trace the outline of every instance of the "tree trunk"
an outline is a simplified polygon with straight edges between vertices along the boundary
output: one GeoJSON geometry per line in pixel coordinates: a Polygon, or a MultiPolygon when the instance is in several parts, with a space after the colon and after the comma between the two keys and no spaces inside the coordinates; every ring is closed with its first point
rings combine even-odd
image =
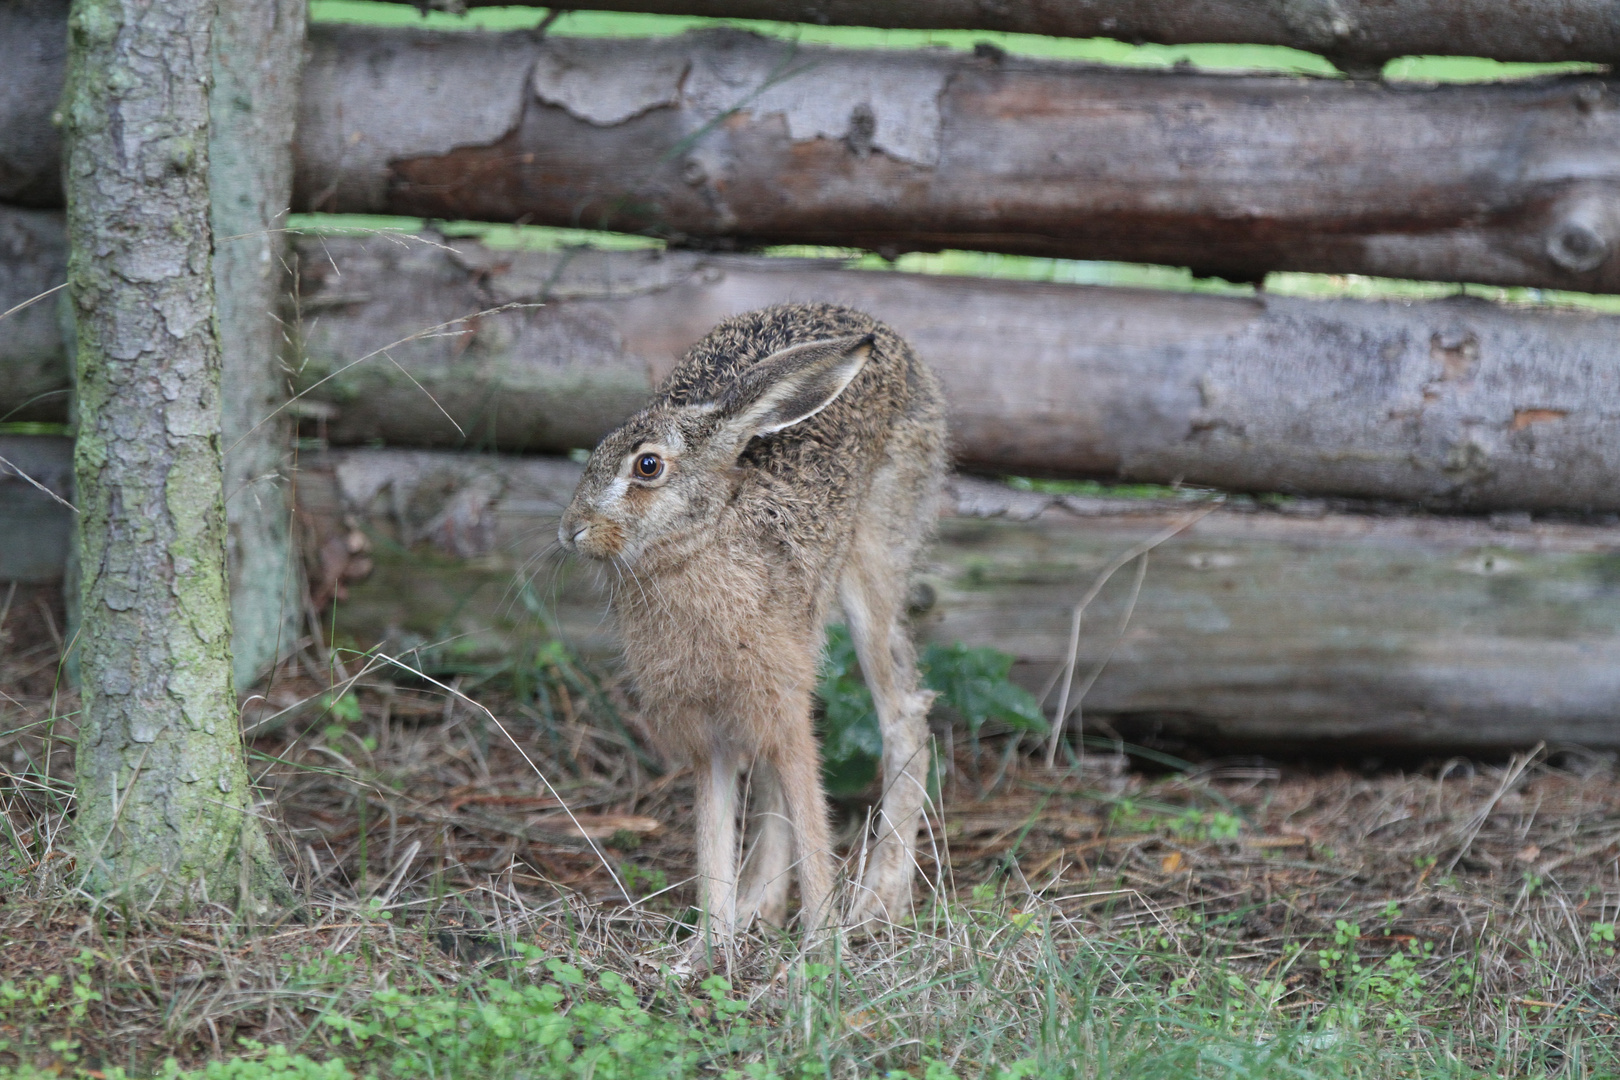
{"type": "MultiPolygon", "coordinates": [[[[1418,502],[1435,508],[1620,511],[1620,319],[1596,314],[1514,308],[1466,299],[1414,303],[1251,298],[843,270],[837,262],[697,254],[493,251],[475,243],[323,237],[299,243],[301,312],[287,321],[300,336],[299,385],[310,392],[296,406],[314,433],[341,445],[464,446],[553,453],[590,446],[641,404],[677,357],[719,320],[749,308],[810,297],[854,304],[895,325],[942,375],[952,406],[954,450],[960,462],[980,471],[1195,483],[1233,490],[1302,492],[1418,502]]],[[[0,412],[21,399],[0,394],[0,412]]]]}
{"type": "Polygon", "coordinates": [[[278,874],[252,809],[232,690],[220,434],[220,357],[215,333],[208,178],[211,0],[75,0],[70,18],[69,67],[64,101],[70,290],[76,315],[79,417],[75,477],[83,584],[79,649],[82,657],[83,701],[76,763],[78,798],[76,855],[88,889],[163,904],[266,896],[278,874]]]}
{"type": "MultiPolygon", "coordinates": [[[[301,208],[622,229],[705,246],[786,243],[853,245],[888,252],[953,248],[1180,265],[1245,281],[1286,269],[1620,293],[1620,99],[1614,80],[1586,76],[1493,85],[1384,85],[1332,80],[1130,71],[984,55],[830,50],[722,31],[651,40],[535,39],[529,34],[465,34],[315,26],[300,105],[295,202],[301,208]]],[[[48,124],[42,113],[0,117],[0,130],[48,124]]]]}
{"type": "MultiPolygon", "coordinates": [[[[1534,62],[1582,60],[1611,63],[1620,58],[1620,15],[1608,0],[1270,0],[1222,0],[1216,3],[1189,3],[1184,0],[1131,0],[1102,4],[1055,0],[1024,0],[1018,3],[986,3],[981,0],[593,0],[592,9],[892,28],[984,30],[1065,37],[1101,37],[1173,45],[1221,42],[1277,45],[1324,54],[1351,71],[1375,70],[1384,60],[1405,55],[1459,55],[1534,62]]],[[[507,4],[509,0],[431,0],[427,8],[452,11],[507,4]]]]}
{"type": "Polygon", "coordinates": [[[287,399],[286,378],[279,365],[283,333],[278,313],[288,290],[285,217],[291,192],[291,148],[303,54],[306,0],[234,0],[220,5],[214,28],[209,168],[215,250],[214,269],[224,384],[231,389],[222,400],[228,556],[235,683],[245,689],[296,644],[301,610],[301,563],[293,557],[290,542],[289,417],[276,411],[287,399]]]}

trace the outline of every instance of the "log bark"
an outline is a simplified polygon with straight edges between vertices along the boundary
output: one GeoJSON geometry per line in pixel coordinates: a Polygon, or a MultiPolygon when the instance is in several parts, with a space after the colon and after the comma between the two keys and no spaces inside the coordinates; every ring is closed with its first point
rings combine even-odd
{"type": "Polygon", "coordinates": [[[233,0],[220,6],[214,26],[210,112],[209,180],[215,241],[213,264],[224,384],[231,389],[222,399],[222,421],[234,679],[245,689],[297,644],[303,584],[290,544],[290,418],[275,412],[288,398],[287,380],[280,364],[283,331],[278,312],[289,286],[285,225],[291,190],[291,152],[305,37],[306,0],[233,0]]]}
{"type": "Polygon", "coordinates": [[[845,52],[720,31],[651,40],[552,38],[536,45],[527,35],[448,35],[329,26],[314,34],[300,122],[297,199],[306,208],[582,226],[649,233],[684,242],[843,244],[891,252],[953,248],[1180,265],[1245,281],[1284,269],[1620,292],[1620,93],[1595,76],[1484,86],[1415,87],[1294,78],[1110,71],[1079,65],[958,54],[845,52]]]}
{"type": "Polygon", "coordinates": [[[1620,319],[1586,313],[1512,308],[1469,299],[1422,302],[1314,301],[1264,295],[1248,298],[844,270],[839,263],[690,253],[504,252],[462,241],[322,238],[298,246],[301,309],[287,320],[299,339],[295,367],[310,432],[336,443],[479,447],[554,453],[589,446],[638,407],[682,351],[728,315],[781,301],[823,299],[853,304],[896,326],[940,373],[952,405],[955,454],[962,465],[985,472],[1081,476],[1407,501],[1438,508],[1620,511],[1620,319]]]}
{"type": "Polygon", "coordinates": [[[59,583],[63,578],[67,553],[74,540],[72,514],[67,505],[74,501],[72,441],[61,437],[0,435],[0,542],[0,582],[26,585],[59,583]]]}
{"type": "Polygon", "coordinates": [[[51,119],[59,103],[66,68],[68,0],[9,0],[0,7],[0,81],[0,202],[33,207],[61,207],[63,197],[61,182],[61,136],[51,119]]]}
{"type": "Polygon", "coordinates": [[[503,253],[465,242],[446,247],[328,238],[304,252],[300,293],[305,303],[301,382],[335,409],[319,427],[336,442],[491,447],[550,452],[589,447],[640,404],[686,348],[724,317],[769,304],[814,298],[850,303],[894,325],[940,374],[951,406],[954,450],[959,464],[982,471],[1193,483],[1234,490],[1335,494],[1477,509],[1620,510],[1620,318],[1511,308],[1468,299],[1416,303],[1247,298],[841,270],[834,263],[679,253],[503,253]],[[506,304],[535,305],[482,315],[344,370],[345,365],[428,327],[506,304]]]}
{"type": "MultiPolygon", "coordinates": [[[[1548,742],[1620,747],[1620,597],[1612,585],[1620,560],[1620,530],[1615,527],[1331,512],[1323,504],[1297,501],[1281,512],[1251,508],[1219,510],[1153,553],[1139,601],[1118,649],[1083,702],[1086,731],[1278,752],[1293,748],[1489,749],[1548,742]]],[[[312,465],[299,488],[304,511],[339,528],[344,514],[355,515],[374,538],[372,577],[352,584],[336,611],[337,625],[360,640],[434,659],[430,643],[454,638],[459,655],[505,656],[543,634],[536,612],[549,609],[570,642],[593,656],[614,655],[596,574],[587,566],[549,562],[543,557],[579,472],[569,461],[432,452],[351,450],[334,452],[312,465]]],[[[1071,610],[1102,567],[1121,552],[1183,519],[1196,504],[1038,496],[959,476],[924,581],[937,600],[917,621],[925,638],[999,647],[1018,658],[1015,678],[1038,691],[1065,656],[1071,610]]],[[[1126,571],[1087,610],[1079,657],[1082,677],[1113,650],[1130,590],[1126,571]]]]}
{"type": "Polygon", "coordinates": [[[179,905],[202,898],[263,903],[279,875],[254,814],[232,690],[220,433],[220,352],[215,334],[208,177],[211,0],[74,0],[70,17],[69,71],[64,99],[69,280],[77,331],[78,432],[74,467],[81,577],[80,644],[83,701],[76,755],[77,803],[75,853],[85,888],[140,904],[179,905]]]}
{"type": "MultiPolygon", "coordinates": [[[[1085,730],[1266,752],[1358,748],[1478,751],[1548,742],[1620,748],[1620,527],[1532,521],[1521,514],[1492,519],[1349,511],[1317,499],[1274,502],[1270,508],[1238,499],[1152,553],[1142,593],[1116,652],[1083,702],[1085,730]]],[[[558,563],[545,555],[580,468],[567,460],[443,451],[341,450],[306,456],[298,494],[311,537],[312,573],[341,587],[335,614],[339,632],[433,665],[433,643],[454,640],[457,659],[511,657],[555,619],[565,639],[588,655],[609,660],[617,651],[605,619],[599,574],[581,563],[558,563]]],[[[1018,658],[1014,677],[1037,691],[1065,657],[1072,608],[1103,566],[1132,545],[1184,520],[1196,502],[1037,495],[960,475],[952,483],[939,539],[914,595],[934,598],[917,620],[924,637],[994,646],[1018,658]]],[[[1131,571],[1122,571],[1086,612],[1078,668],[1083,677],[1114,650],[1128,599],[1131,571]]],[[[33,503],[40,521],[62,524],[68,512],[43,497],[33,503]]],[[[50,447],[36,447],[30,460],[49,476],[50,447]]],[[[66,439],[52,442],[56,459],[66,461],[66,439]]],[[[0,454],[19,454],[15,441],[0,443],[0,454]]],[[[11,553],[0,546],[0,578],[11,553]]]]}
{"type": "Polygon", "coordinates": [[[9,422],[65,422],[69,417],[71,394],[71,362],[65,344],[65,326],[71,323],[71,310],[66,296],[62,292],[27,303],[64,283],[67,276],[67,248],[62,213],[53,211],[29,210],[0,206],[0,312],[13,311],[0,324],[0,417],[9,422]]]}
{"type": "MultiPolygon", "coordinates": [[[[1396,3],[1356,0],[1246,0],[1192,3],[1181,0],[1129,0],[1123,3],[1075,3],[1070,0],[1028,0],[1015,4],[987,3],[982,0],[593,0],[593,9],[907,29],[966,29],[1070,37],[1103,37],[1160,44],[1245,43],[1283,46],[1324,54],[1349,70],[1375,70],[1385,60],[1404,55],[1462,55],[1531,62],[1585,60],[1612,64],[1620,55],[1620,12],[1603,0],[1402,0],[1396,3]]],[[[426,8],[453,11],[506,4],[508,0],[430,0],[426,8]]]]}
{"type": "MultiPolygon", "coordinates": [[[[1620,292],[1620,97],[1613,80],[1588,75],[1510,84],[1431,87],[1295,78],[1122,71],[980,54],[844,52],[719,31],[646,41],[383,30],[328,25],[312,27],[299,124],[296,202],[300,208],[607,228],[654,234],[688,245],[839,244],[890,252],[952,248],[1179,265],[1250,281],[1274,270],[1313,271],[1620,292]]],[[[36,128],[49,120],[40,113],[0,116],[0,130],[36,128]]]]}

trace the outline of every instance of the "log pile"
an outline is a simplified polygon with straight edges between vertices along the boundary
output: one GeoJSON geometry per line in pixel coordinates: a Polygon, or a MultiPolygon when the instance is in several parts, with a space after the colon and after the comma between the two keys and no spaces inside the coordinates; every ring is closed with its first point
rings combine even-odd
{"type": "MultiPolygon", "coordinates": [[[[1219,510],[1153,552],[1139,599],[1121,638],[1131,574],[1122,572],[1087,611],[1078,667],[1082,675],[1112,656],[1084,703],[1088,731],[1279,748],[1286,744],[1487,749],[1534,741],[1620,747],[1615,701],[1620,698],[1620,528],[1532,522],[1524,515],[1487,520],[1338,512],[1317,501],[1295,500],[1269,510],[1250,505],[1219,510]]],[[[311,464],[300,485],[302,508],[314,521],[359,520],[376,541],[364,558],[377,566],[338,609],[339,628],[359,639],[406,650],[453,638],[464,656],[509,656],[543,632],[536,613],[545,610],[575,647],[602,657],[614,650],[600,577],[591,567],[547,561],[558,518],[577,480],[578,466],[563,460],[420,451],[336,450],[311,464]]],[[[920,633],[931,640],[993,643],[1019,658],[1014,676],[1037,693],[1065,659],[1071,610],[1104,565],[1134,544],[1186,519],[1196,502],[1045,496],[958,476],[921,593],[920,633]]]]}
{"type": "MultiPolygon", "coordinates": [[[[1620,292],[1620,84],[1595,74],[1502,85],[1424,87],[1313,79],[1130,72],[977,53],[852,53],[721,31],[636,41],[322,27],[312,28],[299,114],[295,208],[609,228],[665,237],[670,251],[502,251],[437,237],[301,238],[286,360],[295,411],[318,447],[301,461],[299,515],[317,603],[337,597],[340,631],[404,651],[454,637],[468,655],[504,655],[548,620],[586,654],[612,653],[592,575],[540,561],[578,468],[555,454],[590,446],[643,400],[685,348],[725,315],[777,302],[823,298],[863,307],[898,328],[939,372],[950,396],[957,463],[979,474],[1090,476],[1310,496],[1235,500],[1156,551],[1129,621],[1123,578],[1087,611],[1078,670],[1112,658],[1084,701],[1086,730],[1283,748],[1286,743],[1487,749],[1542,740],[1620,747],[1620,525],[1620,318],[1468,301],[1372,302],[1202,295],[856,271],[835,260],[769,259],[728,250],[784,241],[899,251],[949,248],[1172,263],[1247,281],[1290,268],[1620,292]]],[[[1432,38],[1510,59],[1614,59],[1620,25],[1590,0],[1502,4],[1267,0],[1228,5],[975,5],[809,0],[770,9],[833,21],[1268,42],[1316,48],[1357,73],[1432,38]]],[[[1192,502],[1043,496],[963,474],[956,477],[918,623],[931,638],[995,644],[1017,656],[1016,677],[1040,690],[1065,653],[1072,605],[1116,554],[1186,517],[1192,502]]],[[[53,109],[65,0],[23,0],[0,7],[0,70],[29,73],[0,87],[0,312],[56,285],[64,275],[53,109]]],[[[70,543],[70,442],[0,434],[0,580],[55,581],[70,543]]],[[[61,309],[50,296],[0,322],[0,416],[64,423],[68,384],[61,309]]],[[[746,16],[764,11],[756,0],[636,0],[625,7],[746,16]]]]}

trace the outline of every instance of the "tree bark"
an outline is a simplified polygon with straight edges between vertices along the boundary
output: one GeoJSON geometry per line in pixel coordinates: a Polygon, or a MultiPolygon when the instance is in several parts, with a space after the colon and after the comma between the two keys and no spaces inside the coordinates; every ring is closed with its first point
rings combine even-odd
{"type": "Polygon", "coordinates": [[[278,409],[287,399],[287,380],[280,366],[283,332],[278,313],[288,290],[285,219],[291,192],[291,151],[305,36],[306,0],[232,0],[221,5],[214,24],[209,169],[215,249],[213,261],[224,384],[231,389],[222,399],[227,532],[235,684],[246,688],[296,645],[301,608],[301,562],[293,557],[290,541],[290,423],[278,409]]]}
{"type": "Polygon", "coordinates": [[[84,695],[77,754],[76,859],[90,891],[171,905],[196,899],[263,899],[278,874],[252,809],[232,690],[220,434],[220,357],[215,332],[208,188],[210,37],[214,0],[74,0],[70,21],[67,90],[64,99],[70,290],[76,316],[79,420],[74,465],[82,582],[80,635],[84,695]]]}
{"type": "Polygon", "coordinates": [[[309,432],[340,444],[464,446],[553,453],[590,446],[641,404],[681,352],[725,316],[773,303],[817,297],[852,304],[895,325],[940,373],[952,404],[954,451],[962,464],[986,472],[1082,476],[1408,501],[1437,508],[1620,511],[1620,319],[1595,314],[1507,307],[1469,299],[1422,302],[1312,301],[1264,295],[1248,298],[844,270],[835,262],[669,252],[510,252],[462,241],[323,238],[299,243],[301,312],[289,315],[309,432]]]}
{"type": "MultiPolygon", "coordinates": [[[[1404,55],[1460,55],[1533,62],[1584,60],[1611,64],[1620,58],[1620,13],[1606,0],[1308,0],[1226,0],[1192,3],[1181,0],[1133,0],[1105,3],[1076,3],[1071,0],[1028,0],[1012,4],[967,0],[593,0],[593,9],[909,29],[967,29],[1071,37],[1103,37],[1160,44],[1243,43],[1283,46],[1324,54],[1349,70],[1375,70],[1385,60],[1404,55]]],[[[453,11],[507,4],[507,0],[431,0],[427,8],[453,11]]]]}
{"type": "MultiPolygon", "coordinates": [[[[656,40],[534,39],[529,34],[457,34],[314,26],[301,103],[295,200],[299,208],[525,222],[648,232],[687,245],[842,244],[889,252],[953,248],[1180,265],[1242,281],[1274,270],[1316,271],[1620,292],[1620,98],[1613,80],[1586,76],[1508,84],[1427,87],[1294,78],[1123,71],[984,55],[837,51],[719,31],[656,40]]],[[[0,116],[0,129],[46,122],[38,116],[0,116]]]]}

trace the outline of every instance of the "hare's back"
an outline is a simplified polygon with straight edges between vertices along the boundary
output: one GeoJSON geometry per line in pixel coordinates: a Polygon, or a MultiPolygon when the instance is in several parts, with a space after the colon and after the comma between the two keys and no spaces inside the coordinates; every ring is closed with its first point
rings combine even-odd
{"type": "Polygon", "coordinates": [[[862,312],[833,304],[791,304],[760,309],[726,319],[689,350],[662,387],[658,397],[674,406],[719,400],[744,372],[773,354],[809,342],[872,333],[872,352],[860,374],[830,405],[806,421],[771,436],[755,439],[743,459],[773,474],[786,476],[813,464],[837,473],[863,474],[876,465],[896,426],[937,427],[943,440],[943,410],[935,380],[895,331],[862,312]]]}

